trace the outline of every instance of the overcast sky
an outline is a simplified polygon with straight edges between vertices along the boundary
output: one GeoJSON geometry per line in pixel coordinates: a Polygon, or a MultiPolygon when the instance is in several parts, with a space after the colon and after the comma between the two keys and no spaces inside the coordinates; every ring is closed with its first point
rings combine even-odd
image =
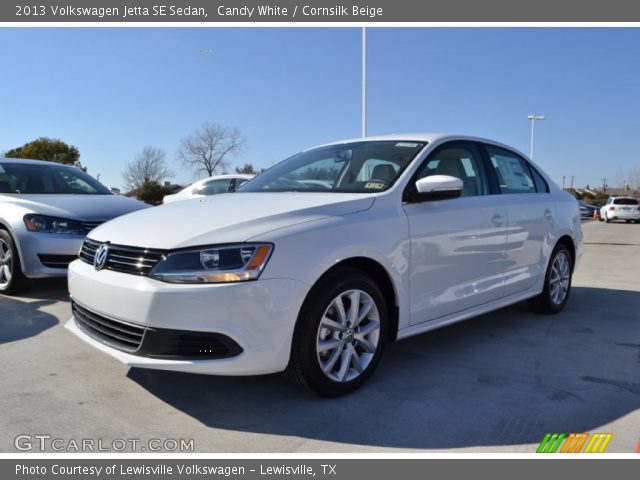
{"type": "MultiPolygon", "coordinates": [[[[361,83],[361,29],[352,28],[207,28],[0,28],[0,152],[42,136],[59,138],[80,148],[82,163],[108,186],[122,187],[121,170],[147,144],[166,150],[169,164],[177,173],[173,180],[183,184],[194,177],[173,163],[180,140],[208,120],[240,128],[248,138],[247,149],[232,161],[265,168],[297,151],[321,143],[360,135],[361,83]]],[[[558,183],[574,181],[576,186],[600,184],[604,176],[611,187],[622,182],[625,172],[640,162],[636,140],[640,130],[640,65],[637,59],[640,29],[392,28],[369,28],[369,134],[443,131],[490,137],[529,153],[530,127],[527,114],[545,115],[547,119],[536,124],[535,159],[558,183]]]]}

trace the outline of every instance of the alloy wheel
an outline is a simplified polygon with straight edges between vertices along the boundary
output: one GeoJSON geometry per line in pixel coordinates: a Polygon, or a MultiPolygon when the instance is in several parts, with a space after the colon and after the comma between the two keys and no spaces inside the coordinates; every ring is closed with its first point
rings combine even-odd
{"type": "Polygon", "coordinates": [[[11,249],[4,239],[0,239],[0,288],[4,288],[10,283],[12,276],[12,254],[11,249]]]}
{"type": "Polygon", "coordinates": [[[380,319],[378,309],[372,297],[364,291],[356,289],[343,292],[334,298],[322,316],[318,329],[316,343],[316,355],[322,371],[330,380],[341,383],[349,382],[359,377],[367,368],[375,355],[380,337],[380,319]]]}
{"type": "Polygon", "coordinates": [[[565,252],[561,251],[556,256],[553,263],[549,282],[551,302],[556,305],[561,305],[567,295],[570,282],[570,262],[565,252]]]}

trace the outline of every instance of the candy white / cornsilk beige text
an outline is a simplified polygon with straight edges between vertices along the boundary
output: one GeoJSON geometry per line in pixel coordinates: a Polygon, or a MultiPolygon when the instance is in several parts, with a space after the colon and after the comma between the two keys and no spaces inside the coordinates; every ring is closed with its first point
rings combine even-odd
{"type": "Polygon", "coordinates": [[[216,12],[219,17],[244,17],[248,18],[257,17],[265,17],[290,16],[294,18],[302,16],[307,17],[311,16],[316,17],[367,17],[372,18],[382,16],[383,12],[381,7],[375,7],[355,5],[350,6],[340,5],[336,5],[328,7],[316,7],[308,5],[297,6],[292,9],[285,7],[264,4],[253,7],[247,5],[239,6],[218,5],[216,12]]]}

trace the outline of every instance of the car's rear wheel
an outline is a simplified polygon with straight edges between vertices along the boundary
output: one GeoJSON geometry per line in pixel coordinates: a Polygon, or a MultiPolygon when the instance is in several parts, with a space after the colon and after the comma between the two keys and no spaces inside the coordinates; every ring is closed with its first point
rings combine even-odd
{"type": "Polygon", "coordinates": [[[334,273],[315,286],[309,294],[300,312],[293,339],[290,369],[298,381],[309,390],[326,397],[334,397],[350,393],[366,382],[375,369],[385,348],[388,319],[388,310],[384,297],[376,283],[359,270],[345,269],[334,273]]]}
{"type": "Polygon", "coordinates": [[[564,308],[569,298],[571,287],[573,266],[571,253],[567,247],[562,244],[558,244],[552,254],[546,273],[544,287],[541,294],[529,300],[528,303],[533,310],[541,313],[552,314],[559,312],[564,308]]]}
{"type": "Polygon", "coordinates": [[[22,292],[29,286],[29,281],[23,274],[17,249],[11,235],[5,230],[0,230],[0,294],[10,295],[22,292]]]}

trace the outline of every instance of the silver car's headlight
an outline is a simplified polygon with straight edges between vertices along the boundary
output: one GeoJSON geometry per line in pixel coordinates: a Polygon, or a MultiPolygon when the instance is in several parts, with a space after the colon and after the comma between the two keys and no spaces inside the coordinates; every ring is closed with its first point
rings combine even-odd
{"type": "Polygon", "coordinates": [[[24,222],[27,229],[32,232],[78,235],[85,235],[86,233],[81,223],[75,220],[36,214],[28,214],[24,216],[24,222]]]}
{"type": "Polygon", "coordinates": [[[166,253],[149,274],[151,278],[170,283],[217,283],[240,282],[258,279],[269,259],[274,245],[262,243],[243,243],[245,244],[211,246],[166,253]]]}

